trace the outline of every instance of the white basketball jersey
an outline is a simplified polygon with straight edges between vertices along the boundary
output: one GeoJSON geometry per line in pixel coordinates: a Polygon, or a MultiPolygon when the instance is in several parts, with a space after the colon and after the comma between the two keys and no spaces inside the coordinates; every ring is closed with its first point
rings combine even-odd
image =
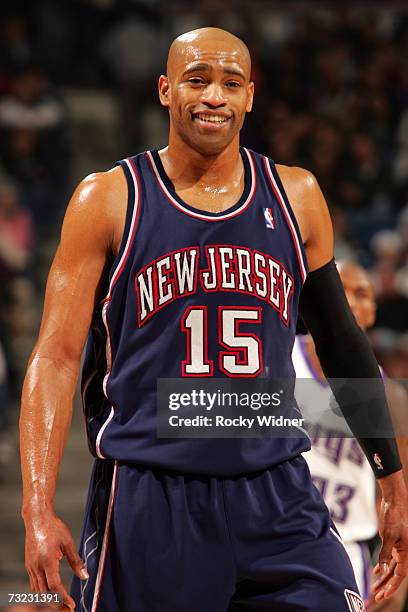
{"type": "Polygon", "coordinates": [[[337,430],[339,436],[344,429],[339,423],[339,429],[325,430],[323,420],[319,422],[316,406],[327,406],[333,403],[333,397],[329,386],[319,379],[307,355],[303,336],[296,336],[292,357],[297,379],[314,378],[315,384],[305,386],[297,382],[295,393],[298,404],[308,423],[308,413],[314,410],[313,422],[308,429],[312,444],[312,450],[303,454],[310,468],[314,484],[320,491],[344,542],[353,542],[366,540],[374,536],[377,531],[377,518],[375,502],[375,479],[369,464],[356,440],[349,437],[334,437],[337,430]]]}

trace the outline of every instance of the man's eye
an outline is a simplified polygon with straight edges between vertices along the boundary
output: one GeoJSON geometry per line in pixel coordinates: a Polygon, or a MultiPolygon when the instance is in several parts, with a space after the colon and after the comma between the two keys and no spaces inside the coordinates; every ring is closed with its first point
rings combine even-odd
{"type": "Polygon", "coordinates": [[[239,83],[235,81],[229,81],[226,83],[227,87],[235,88],[240,87],[240,83],[239,83]]]}
{"type": "Polygon", "coordinates": [[[203,83],[203,79],[198,77],[194,77],[189,79],[189,82],[194,85],[198,84],[202,84],[203,83]]]}

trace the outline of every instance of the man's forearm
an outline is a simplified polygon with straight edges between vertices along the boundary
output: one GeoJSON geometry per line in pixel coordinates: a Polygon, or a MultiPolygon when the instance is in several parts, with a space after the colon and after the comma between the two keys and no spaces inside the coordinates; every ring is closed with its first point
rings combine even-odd
{"type": "Polygon", "coordinates": [[[381,478],[401,469],[397,446],[393,434],[393,427],[386,400],[384,386],[378,365],[366,336],[358,326],[348,304],[334,260],[331,260],[328,264],[308,275],[302,292],[300,305],[302,317],[312,336],[323,371],[330,384],[332,391],[353,434],[359,441],[376,477],[381,478]]]}
{"type": "Polygon", "coordinates": [[[79,365],[68,361],[42,356],[35,352],[31,358],[24,383],[20,419],[20,440],[23,487],[23,501],[22,510],[23,516],[30,510],[42,511],[52,508],[61,459],[70,427],[72,416],[73,399],[78,375],[79,365]]]}
{"type": "Polygon", "coordinates": [[[383,501],[391,503],[394,501],[399,500],[405,492],[406,488],[404,476],[402,470],[400,470],[389,475],[383,478],[379,478],[377,481],[381,491],[383,501]]]}

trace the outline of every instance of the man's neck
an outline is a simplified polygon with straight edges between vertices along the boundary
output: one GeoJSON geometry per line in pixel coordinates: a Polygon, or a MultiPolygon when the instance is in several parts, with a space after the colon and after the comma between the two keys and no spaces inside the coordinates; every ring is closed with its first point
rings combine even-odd
{"type": "Polygon", "coordinates": [[[170,138],[169,145],[159,152],[165,171],[174,184],[177,184],[180,189],[186,189],[196,186],[204,186],[209,185],[214,188],[223,187],[227,184],[233,184],[240,180],[243,174],[243,165],[239,150],[239,141],[234,139],[222,152],[212,155],[203,155],[179,139],[170,138]]]}

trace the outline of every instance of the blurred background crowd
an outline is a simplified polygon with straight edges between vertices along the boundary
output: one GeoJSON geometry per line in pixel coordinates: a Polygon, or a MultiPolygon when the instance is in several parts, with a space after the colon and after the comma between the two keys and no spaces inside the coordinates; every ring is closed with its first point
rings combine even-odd
{"type": "MultiPolygon", "coordinates": [[[[304,167],[314,172],[328,201],[334,219],[337,257],[357,259],[370,269],[379,302],[377,325],[371,337],[390,376],[408,377],[408,12],[402,8],[361,6],[336,8],[323,3],[312,8],[299,4],[290,9],[272,3],[227,1],[205,0],[194,10],[188,2],[88,0],[44,1],[1,8],[0,63],[0,240],[1,358],[2,396],[18,397],[21,377],[38,325],[45,277],[58,237],[63,212],[74,185],[88,172],[110,168],[115,159],[166,143],[167,117],[157,100],[157,76],[164,71],[167,45],[179,33],[205,24],[220,25],[241,35],[251,49],[256,90],[255,107],[244,129],[242,143],[274,158],[277,162],[304,167]]],[[[5,402],[1,401],[0,418],[5,419],[5,402]]]]}
{"type": "Polygon", "coordinates": [[[10,451],[7,432],[15,423],[22,376],[37,333],[47,271],[54,252],[66,203],[76,183],[89,172],[109,169],[115,160],[148,148],[159,148],[166,144],[167,112],[160,107],[156,93],[158,75],[165,71],[165,58],[169,43],[179,33],[208,24],[227,28],[243,38],[251,49],[256,90],[255,107],[244,128],[242,142],[281,163],[306,167],[316,175],[332,212],[336,238],[336,257],[359,260],[370,272],[378,300],[378,318],[370,336],[379,359],[390,376],[408,379],[408,6],[391,3],[315,3],[224,0],[202,0],[196,5],[184,0],[66,0],[20,3],[16,0],[0,7],[0,464],[7,462],[10,451]]]}
{"type": "Polygon", "coordinates": [[[312,8],[295,3],[291,9],[273,3],[228,1],[206,0],[193,10],[188,2],[88,0],[46,1],[1,7],[0,50],[0,355],[0,428],[7,421],[6,407],[18,398],[22,373],[37,330],[46,273],[57,242],[63,211],[74,186],[87,172],[108,169],[116,159],[166,142],[167,118],[156,97],[157,76],[164,70],[167,45],[178,33],[207,24],[224,26],[244,38],[251,50],[257,101],[244,129],[243,144],[273,157],[277,162],[303,166],[314,172],[328,201],[334,221],[337,258],[355,258],[369,268],[378,298],[378,318],[371,336],[381,361],[391,376],[408,378],[408,11],[391,5],[365,8],[364,4],[338,9],[323,3],[312,8]]]}

